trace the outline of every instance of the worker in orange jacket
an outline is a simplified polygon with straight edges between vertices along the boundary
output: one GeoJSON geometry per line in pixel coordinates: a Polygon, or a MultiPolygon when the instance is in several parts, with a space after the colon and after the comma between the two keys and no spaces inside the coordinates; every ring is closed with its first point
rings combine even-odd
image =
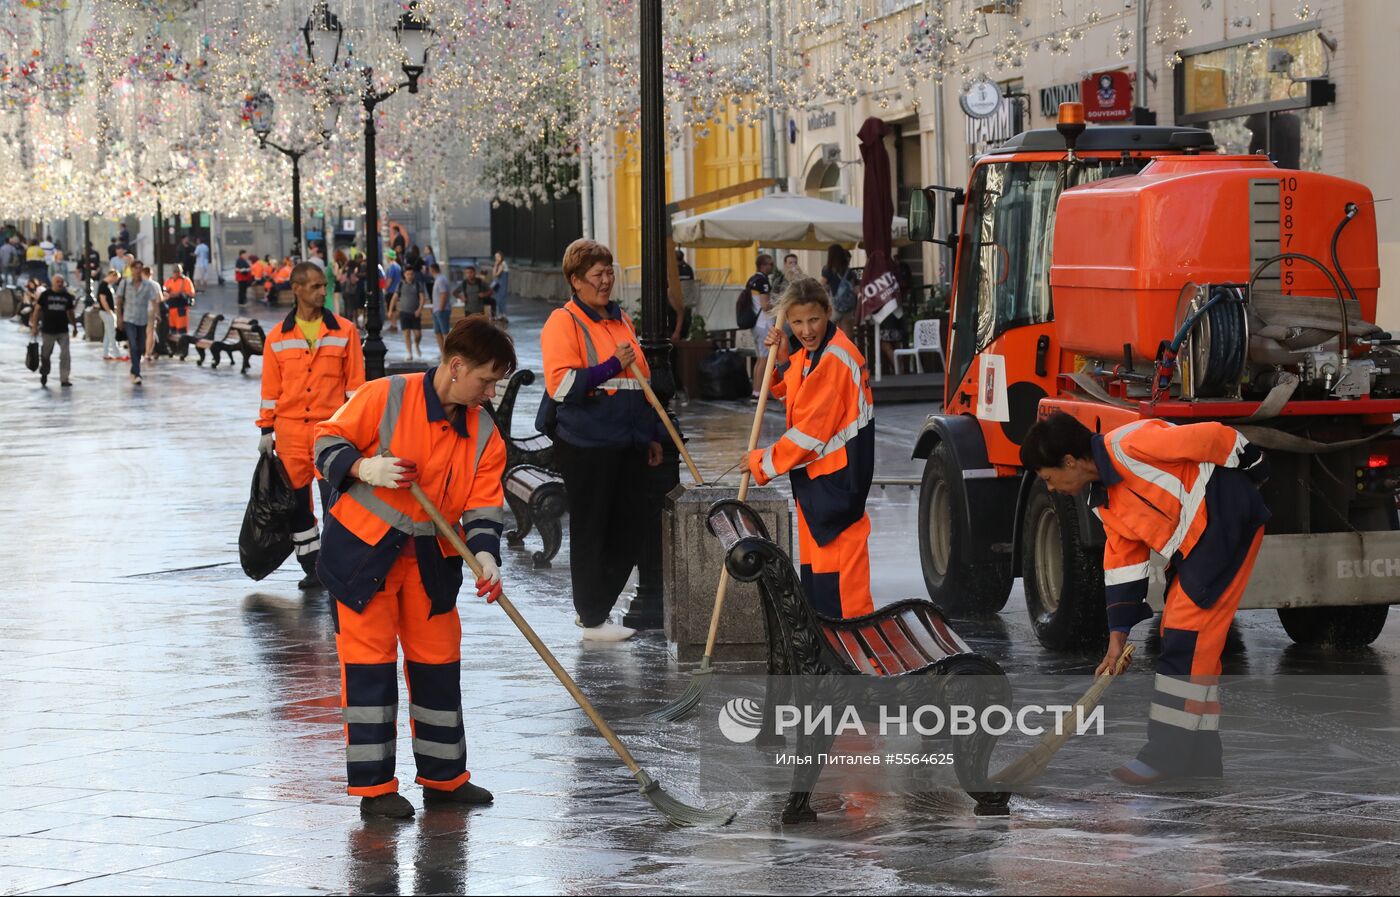
{"type": "Polygon", "coordinates": [[[483,570],[476,591],[491,602],[500,595],[499,548],[503,519],[504,441],[481,405],[493,398],[496,383],[516,365],[511,339],[479,315],[460,320],[448,336],[443,362],[426,372],[371,381],[316,431],[317,469],[340,495],[327,520],[319,571],[332,596],[341,669],[346,732],[348,793],[361,797],[362,814],[398,818],[413,816],[414,806],[399,794],[395,770],[398,644],[403,646],[417,784],[423,785],[425,802],[490,803],[491,793],[471,782],[466,760],[460,689],[460,622],[455,601],[463,579],[463,559],[438,535],[427,513],[405,488],[415,480],[448,520],[461,520],[462,537],[483,570]]]}
{"type": "Polygon", "coordinates": [[[1116,779],[1140,786],[1179,777],[1214,777],[1222,774],[1222,758],[1219,734],[1221,656],[1231,624],[1245,590],[1270,514],[1257,488],[1268,478],[1268,458],[1234,429],[1214,421],[1177,427],[1157,419],[1139,420],[1099,436],[1068,414],[1057,412],[1036,423],[1026,434],[1020,450],[1023,466],[1038,473],[1051,491],[1071,495],[1088,491],[1089,506],[1103,524],[1105,539],[1103,563],[1110,645],[1095,675],[1114,669],[1133,625],[1153,615],[1146,603],[1151,553],[1168,559],[1168,584],[1161,626],[1161,646],[1148,725],[1148,742],[1135,759],[1111,772],[1116,779]]]}
{"type": "Polygon", "coordinates": [[[251,259],[250,272],[252,276],[252,282],[263,287],[265,292],[264,301],[270,298],[268,294],[270,287],[270,280],[272,268],[266,259],[253,255],[251,259]]]}
{"type": "Polygon", "coordinates": [[[574,295],[568,303],[552,312],[540,333],[545,389],[536,421],[537,427],[553,439],[555,463],[564,478],[569,514],[571,584],[577,624],[585,641],[623,641],[634,636],[636,630],[608,619],[637,562],[645,524],[645,468],[662,463],[661,422],[649,405],[633,368],[649,379],[650,371],[628,316],[611,297],[615,282],[611,250],[596,241],[580,238],[566,247],[561,267],[574,295]]]}
{"type": "Polygon", "coordinates": [[[189,309],[194,305],[195,289],[193,282],[186,276],[181,268],[177,266],[172,274],[165,282],[163,288],[166,296],[167,322],[172,342],[188,332],[189,309]]]}
{"type": "MultiPolygon", "coordinates": [[[[310,486],[314,476],[314,427],[327,419],[365,382],[363,353],[357,328],[349,321],[324,308],[325,273],[312,263],[301,263],[291,276],[296,307],[266,335],[262,370],[261,409],[256,423],[261,429],[260,453],[276,451],[298,496],[298,515],[293,521],[295,552],[305,574],[298,587],[306,590],[319,586],[316,570],[320,542],[310,486]]],[[[320,488],[323,514],[335,501],[325,483],[320,488]]]]}
{"type": "Polygon", "coordinates": [[[873,478],[874,452],[873,404],[862,354],[832,322],[832,303],[823,285],[811,277],[791,282],[780,305],[794,334],[790,341],[779,327],[771,330],[764,345],[779,347],[780,365],[770,392],[785,402],[787,430],[774,445],[748,453],[744,459],[755,483],[762,485],[787,472],[797,506],[801,579],[810,603],[821,615],[850,618],[874,612],[867,545],[871,527],[865,505],[873,478]]]}

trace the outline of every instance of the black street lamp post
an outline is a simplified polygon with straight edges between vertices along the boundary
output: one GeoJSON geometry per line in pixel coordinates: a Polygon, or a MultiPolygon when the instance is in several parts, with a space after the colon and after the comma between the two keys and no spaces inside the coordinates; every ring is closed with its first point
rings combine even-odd
{"type": "MultiPolygon", "coordinates": [[[[650,368],[652,386],[665,406],[676,392],[670,361],[672,346],[665,323],[666,281],[665,161],[664,157],[665,111],[662,72],[662,0],[641,0],[640,15],[641,262],[642,347],[650,368]]],[[[655,525],[648,525],[638,567],[638,587],[623,624],[633,628],[660,629],[663,615],[662,551],[659,519],[665,495],[679,483],[679,452],[672,445],[663,443],[664,459],[660,466],[648,469],[645,510],[646,519],[655,525]]]]}
{"type": "Polygon", "coordinates": [[[340,104],[333,101],[327,105],[327,117],[321,133],[322,142],[298,149],[283,147],[270,139],[275,105],[273,98],[265,92],[260,92],[252,99],[249,118],[251,127],[258,139],[261,148],[272,148],[287,157],[292,164],[293,235],[292,255],[298,258],[302,257],[302,215],[300,161],[303,156],[329,140],[339,116],[340,104]]]}
{"type": "MultiPolygon", "coordinates": [[[[407,58],[402,68],[408,80],[386,91],[377,91],[373,85],[373,71],[368,66],[362,69],[364,81],[361,97],[364,113],[364,138],[367,281],[370,287],[366,317],[367,336],[364,346],[366,378],[373,379],[384,377],[387,349],[382,338],[382,296],[379,281],[380,252],[377,203],[375,107],[405,87],[411,95],[418,93],[420,77],[425,69],[429,39],[435,34],[415,2],[411,2],[395,27],[395,35],[407,58]]],[[[310,58],[326,69],[336,66],[343,30],[339,20],[322,1],[311,14],[303,30],[310,58]]]]}

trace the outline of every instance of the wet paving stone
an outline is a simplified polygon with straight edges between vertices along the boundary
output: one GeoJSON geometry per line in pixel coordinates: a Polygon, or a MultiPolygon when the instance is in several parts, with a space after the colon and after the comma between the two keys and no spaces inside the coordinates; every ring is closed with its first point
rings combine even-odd
{"type": "MultiPolygon", "coordinates": [[[[815,824],[783,826],[780,795],[699,793],[702,723],[650,724],[641,714],[677,696],[692,670],[676,667],[659,632],[624,645],[584,647],[572,623],[567,540],[552,569],[532,570],[526,553],[507,551],[505,571],[511,597],[651,773],[681,800],[737,809],[735,824],[722,830],[672,829],[637,795],[636,784],[498,609],[463,598],[463,679],[469,763],[474,779],[497,794],[493,807],[423,813],[421,789],[412,784],[407,708],[400,709],[399,771],[405,794],[421,811],[408,823],[366,822],[345,788],[338,671],[326,595],[298,593],[294,564],[255,584],[238,569],[236,540],[255,456],[258,376],[165,361],[152,365],[140,391],[90,343],[75,344],[74,389],[44,391],[18,363],[26,338],[14,325],[0,321],[0,456],[27,473],[8,481],[0,505],[14,538],[0,540],[0,597],[8,614],[0,640],[0,760],[8,775],[0,796],[0,894],[295,894],[299,893],[600,894],[1380,894],[1400,889],[1400,796],[1370,784],[1400,748],[1368,735],[1308,767],[1308,784],[1280,786],[1257,772],[1267,748],[1240,758],[1247,775],[1185,794],[1118,789],[1105,783],[1105,771],[1122,759],[1091,743],[1071,742],[1057,760],[1066,778],[1015,800],[1008,819],[977,819],[962,792],[894,795],[817,793],[815,824]]],[[[1400,614],[1371,649],[1344,656],[1290,645],[1271,611],[1242,614],[1243,654],[1228,659],[1234,669],[1267,675],[1400,674],[1400,614]]],[[[871,493],[876,600],[924,594],[916,547],[917,493],[893,487],[871,493]]],[[[1031,636],[1019,586],[996,618],[954,624],[971,644],[1013,673],[1085,674],[1097,657],[1046,653],[1031,636]]],[[[748,438],[750,406],[692,399],[679,414],[703,471],[727,468],[748,438]]],[[[886,477],[918,475],[908,452],[928,409],[900,405],[877,411],[878,472],[886,477]]],[[[543,305],[521,301],[511,324],[524,365],[538,369],[543,305]]],[[[1301,696],[1289,712],[1345,735],[1366,727],[1352,707],[1322,706],[1301,696]]],[[[1226,705],[1227,726],[1265,738],[1272,703],[1226,705]]],[[[542,388],[538,382],[521,395],[516,428],[527,429],[542,388]]],[[[213,290],[200,307],[232,313],[232,291],[213,290]]],[[[767,440],[784,428],[776,411],[763,422],[767,440]]],[[[266,326],[286,315],[256,308],[266,326]]]]}

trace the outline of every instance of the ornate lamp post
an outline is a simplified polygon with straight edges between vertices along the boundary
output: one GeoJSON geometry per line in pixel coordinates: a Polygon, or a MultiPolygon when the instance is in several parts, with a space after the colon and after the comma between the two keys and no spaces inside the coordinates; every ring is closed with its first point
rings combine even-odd
{"type": "Polygon", "coordinates": [[[338,119],[340,108],[339,102],[331,102],[326,108],[326,118],[321,131],[322,142],[295,149],[279,145],[270,139],[275,111],[275,101],[266,91],[258,91],[246,105],[245,114],[261,148],[272,148],[290,159],[292,164],[293,236],[292,256],[301,257],[302,219],[300,161],[305,154],[328,141],[338,119]]]}
{"type": "MultiPolygon", "coordinates": [[[[436,35],[414,1],[398,20],[393,32],[407,60],[401,65],[407,81],[383,92],[374,89],[372,68],[362,68],[364,83],[361,93],[361,102],[364,110],[366,246],[370,292],[366,317],[367,338],[364,347],[366,376],[371,379],[384,376],[386,348],[381,335],[383,323],[378,272],[381,259],[379,237],[376,174],[376,134],[374,112],[376,106],[405,87],[411,95],[418,92],[419,80],[425,69],[431,40],[436,35]]],[[[323,1],[317,5],[303,29],[309,57],[322,68],[330,69],[338,63],[343,29],[338,19],[323,1]]]]}

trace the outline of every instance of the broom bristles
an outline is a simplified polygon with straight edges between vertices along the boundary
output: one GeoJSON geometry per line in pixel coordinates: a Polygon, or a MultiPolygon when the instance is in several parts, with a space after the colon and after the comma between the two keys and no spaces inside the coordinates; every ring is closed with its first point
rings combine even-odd
{"type": "MultiPolygon", "coordinates": [[[[992,781],[1000,785],[1023,785],[1037,777],[1047,769],[1052,758],[1068,740],[1072,730],[1062,725],[1059,730],[1048,732],[1036,746],[992,777],[992,781]]],[[[1097,706],[1113,679],[1126,669],[1135,647],[1131,644],[1126,646],[1118,661],[1113,673],[1099,676],[1086,692],[1075,704],[1077,718],[1083,718],[1083,714],[1097,706]]]]}

